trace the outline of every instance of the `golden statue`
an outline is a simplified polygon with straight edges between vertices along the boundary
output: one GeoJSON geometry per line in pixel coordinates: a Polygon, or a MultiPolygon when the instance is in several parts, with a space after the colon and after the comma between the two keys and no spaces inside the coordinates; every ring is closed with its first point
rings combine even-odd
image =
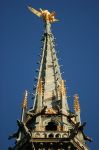
{"type": "Polygon", "coordinates": [[[56,13],[55,12],[51,12],[51,13],[47,10],[43,10],[40,8],[39,10],[35,10],[35,9],[29,6],[28,5],[28,9],[37,16],[40,17],[41,17],[45,20],[43,21],[47,21],[51,23],[58,21],[60,21],[55,18],[56,13]]]}

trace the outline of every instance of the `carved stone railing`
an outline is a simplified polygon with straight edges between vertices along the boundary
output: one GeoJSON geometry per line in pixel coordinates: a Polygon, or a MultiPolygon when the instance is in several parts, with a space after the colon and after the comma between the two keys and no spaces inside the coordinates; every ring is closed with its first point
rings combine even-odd
{"type": "Polygon", "coordinates": [[[58,131],[35,131],[33,132],[32,133],[32,138],[68,138],[69,137],[69,133],[65,131],[66,132],[58,131]]]}

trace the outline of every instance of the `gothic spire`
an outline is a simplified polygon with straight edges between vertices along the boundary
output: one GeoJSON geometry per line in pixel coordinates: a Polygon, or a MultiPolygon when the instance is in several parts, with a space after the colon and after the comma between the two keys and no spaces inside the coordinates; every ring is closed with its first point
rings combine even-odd
{"type": "MultiPolygon", "coordinates": [[[[38,73],[39,71],[38,78],[38,79],[36,91],[34,102],[34,109],[37,109],[42,107],[42,105],[46,105],[46,100],[50,99],[54,106],[54,101],[57,100],[62,100],[62,105],[64,105],[63,109],[66,111],[66,107],[68,110],[68,107],[66,101],[66,88],[63,80],[61,75],[60,68],[58,61],[58,60],[55,49],[55,39],[51,31],[51,23],[55,21],[55,14],[53,14],[53,16],[53,20],[50,20],[50,15],[51,17],[52,13],[48,12],[49,11],[42,10],[42,11],[37,13],[37,10],[35,13],[34,9],[33,9],[29,7],[30,10],[35,14],[40,17],[42,16],[44,21],[44,26],[45,28],[42,40],[43,45],[42,46],[42,51],[40,63],[40,67],[38,73]],[[42,87],[42,92],[39,92],[40,86],[42,87]],[[39,14],[41,13],[42,15],[39,14]]],[[[51,107],[50,105],[47,107],[51,107]]]]}
{"type": "Polygon", "coordinates": [[[17,120],[17,124],[19,128],[17,132],[12,135],[9,139],[13,138],[17,138],[17,143],[13,149],[16,150],[28,150],[28,149],[32,150],[45,149],[43,150],[50,149],[66,149],[75,150],[73,149],[82,150],[88,150],[88,148],[85,143],[85,139],[91,141],[91,139],[85,135],[83,129],[86,123],[81,124],[80,115],[79,95],[74,95],[74,108],[75,112],[73,113],[69,110],[67,102],[67,90],[65,85],[65,81],[62,78],[59,65],[57,56],[56,54],[54,37],[51,31],[51,24],[57,20],[55,17],[55,12],[51,12],[51,13],[47,10],[43,10],[41,9],[38,11],[33,8],[29,7],[28,7],[30,11],[37,15],[38,17],[42,17],[43,18],[44,26],[44,32],[42,40],[42,51],[39,69],[37,69],[38,75],[37,79],[36,77],[37,82],[34,101],[33,108],[28,110],[27,109],[27,103],[28,93],[26,90],[25,93],[24,98],[22,106],[22,116],[21,121],[17,120]]]}

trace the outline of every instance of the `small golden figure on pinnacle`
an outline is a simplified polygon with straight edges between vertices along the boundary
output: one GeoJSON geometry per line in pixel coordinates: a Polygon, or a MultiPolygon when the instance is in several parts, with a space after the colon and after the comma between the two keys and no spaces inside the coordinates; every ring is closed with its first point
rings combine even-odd
{"type": "Polygon", "coordinates": [[[37,16],[40,17],[41,17],[45,20],[43,21],[49,21],[51,23],[58,21],[60,21],[55,18],[56,13],[54,12],[50,12],[47,10],[42,10],[41,8],[38,10],[35,9],[29,6],[28,5],[28,9],[37,16]]]}

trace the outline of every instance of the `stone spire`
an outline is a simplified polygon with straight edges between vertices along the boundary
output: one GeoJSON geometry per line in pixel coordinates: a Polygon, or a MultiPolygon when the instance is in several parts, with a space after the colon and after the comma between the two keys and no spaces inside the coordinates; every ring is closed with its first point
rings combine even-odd
{"type": "MultiPolygon", "coordinates": [[[[68,109],[69,109],[68,107],[67,100],[65,83],[63,79],[62,78],[60,70],[60,66],[59,65],[57,56],[55,48],[55,39],[51,31],[51,23],[47,20],[48,21],[44,21],[44,26],[45,28],[44,33],[42,39],[42,51],[40,63],[37,85],[35,95],[33,107],[33,111],[34,110],[37,112],[41,110],[42,108],[46,106],[47,108],[46,112],[57,112],[60,110],[64,113],[66,114],[68,109]]],[[[37,129],[40,129],[41,123],[40,124],[41,116],[40,116],[38,117],[37,118],[37,123],[39,119],[39,123],[37,129]]],[[[62,119],[62,121],[66,123],[66,117],[63,116],[62,119]]]]}
{"type": "Polygon", "coordinates": [[[67,90],[65,85],[65,81],[63,79],[61,75],[60,68],[55,48],[55,39],[51,31],[51,26],[53,22],[58,21],[55,17],[55,12],[51,12],[51,13],[47,10],[43,10],[41,9],[38,11],[33,8],[29,7],[29,10],[38,16],[43,18],[44,26],[44,33],[42,39],[42,51],[39,69],[38,70],[38,75],[36,88],[35,93],[34,101],[32,109],[27,109],[27,101],[28,93],[26,90],[22,106],[22,116],[21,121],[17,121],[17,124],[19,128],[17,132],[18,133],[13,134],[9,139],[14,138],[18,138],[17,143],[13,149],[14,150],[37,150],[41,149],[46,150],[48,149],[53,150],[64,149],[75,150],[73,149],[80,150],[88,150],[88,148],[85,142],[85,140],[89,140],[91,141],[89,137],[88,137],[84,134],[83,129],[85,125],[85,123],[81,124],[80,115],[80,107],[78,99],[79,99],[78,95],[74,95],[74,108],[75,112],[74,113],[70,111],[68,106],[67,99],[67,90]]]}
{"type": "Polygon", "coordinates": [[[44,103],[44,101],[40,100],[42,101],[42,105],[47,105],[46,104],[46,100],[49,99],[60,100],[62,98],[63,100],[65,95],[65,99],[66,101],[66,97],[64,81],[62,79],[60,71],[60,67],[58,63],[58,59],[56,55],[55,46],[54,36],[53,35],[51,31],[51,24],[48,20],[46,23],[45,21],[45,29],[43,37],[43,45],[41,59],[40,63],[40,67],[38,76],[38,80],[37,85],[36,92],[34,109],[37,107],[36,103],[38,103],[39,99],[37,98],[40,94],[42,98],[44,100],[45,100],[45,104],[44,103]],[[40,93],[38,91],[38,87],[41,86],[42,84],[42,92],[40,93]],[[61,98],[60,96],[61,94],[61,98]]]}

